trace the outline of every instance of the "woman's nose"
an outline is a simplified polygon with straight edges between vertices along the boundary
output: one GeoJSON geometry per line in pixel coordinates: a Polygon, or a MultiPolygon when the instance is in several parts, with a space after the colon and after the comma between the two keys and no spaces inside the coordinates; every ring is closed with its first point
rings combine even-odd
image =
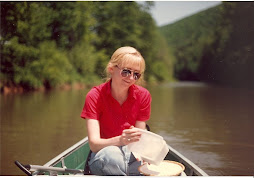
{"type": "Polygon", "coordinates": [[[129,76],[131,80],[134,80],[134,74],[132,72],[129,76]]]}

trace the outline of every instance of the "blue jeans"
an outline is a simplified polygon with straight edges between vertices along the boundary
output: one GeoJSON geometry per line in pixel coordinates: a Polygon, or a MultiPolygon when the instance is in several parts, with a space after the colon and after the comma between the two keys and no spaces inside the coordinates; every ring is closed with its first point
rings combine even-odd
{"type": "Polygon", "coordinates": [[[121,147],[115,146],[109,146],[102,149],[98,152],[96,153],[92,152],[90,160],[88,163],[91,173],[95,175],[105,175],[130,176],[132,175],[136,176],[140,175],[138,168],[141,164],[141,162],[137,161],[133,154],[127,149],[127,146],[119,146],[121,147]]]}

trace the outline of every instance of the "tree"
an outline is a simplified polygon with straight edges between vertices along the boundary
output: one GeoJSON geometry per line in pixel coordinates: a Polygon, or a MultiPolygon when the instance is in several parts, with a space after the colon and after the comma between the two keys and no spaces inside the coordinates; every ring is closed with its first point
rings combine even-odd
{"type": "Polygon", "coordinates": [[[27,89],[35,89],[43,86],[47,88],[50,88],[67,83],[79,82],[92,83],[100,80],[103,76],[103,72],[110,57],[115,50],[122,46],[132,46],[138,49],[143,55],[147,64],[147,79],[151,78],[162,81],[168,78],[171,65],[166,59],[168,55],[161,55],[157,53],[167,54],[162,41],[158,32],[154,21],[149,12],[153,3],[146,3],[142,5],[134,2],[46,2],[1,2],[1,20],[2,24],[1,33],[1,82],[5,85],[16,85],[21,86],[27,89]]]}

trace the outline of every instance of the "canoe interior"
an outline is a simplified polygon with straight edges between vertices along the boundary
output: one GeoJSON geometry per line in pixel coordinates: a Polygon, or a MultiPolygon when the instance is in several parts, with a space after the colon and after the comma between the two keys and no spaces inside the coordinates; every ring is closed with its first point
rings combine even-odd
{"type": "MultiPolygon", "coordinates": [[[[78,149],[74,151],[70,154],[66,156],[63,160],[66,167],[72,169],[84,169],[85,163],[90,149],[88,144],[85,144],[78,149]]],[[[63,163],[61,159],[60,161],[53,165],[55,167],[63,167],[63,163]]]]}
{"type": "MultiPolygon", "coordinates": [[[[86,160],[90,150],[87,137],[82,140],[53,159],[48,162],[43,166],[48,166],[59,167],[61,168],[65,166],[70,169],[79,169],[83,170],[86,162],[86,160]]],[[[169,160],[176,161],[182,163],[185,167],[185,171],[184,171],[187,176],[208,176],[206,173],[193,163],[178,152],[174,149],[172,147],[168,146],[170,151],[168,153],[165,159],[165,160],[169,160]]],[[[38,171],[33,173],[33,175],[44,175],[49,173],[41,172],[38,171]]]]}
{"type": "MultiPolygon", "coordinates": [[[[45,166],[59,167],[62,168],[65,166],[70,169],[79,169],[83,170],[90,150],[87,137],[85,138],[65,151],[54,158],[44,165],[45,166]]],[[[32,174],[34,175],[47,175],[50,173],[46,172],[37,171],[32,174]]],[[[62,173],[58,173],[58,175],[60,174],[62,173]]]]}
{"type": "Polygon", "coordinates": [[[185,157],[180,153],[170,146],[168,144],[169,150],[169,151],[165,158],[165,160],[167,160],[176,161],[181,163],[185,166],[185,170],[184,171],[187,176],[210,176],[207,174],[200,168],[195,164],[185,157]]]}

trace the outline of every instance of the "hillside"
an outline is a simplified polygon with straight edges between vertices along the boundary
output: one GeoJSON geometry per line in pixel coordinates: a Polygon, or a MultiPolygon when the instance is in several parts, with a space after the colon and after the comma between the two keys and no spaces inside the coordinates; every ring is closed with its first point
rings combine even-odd
{"type": "Polygon", "coordinates": [[[183,19],[175,23],[160,27],[160,31],[165,38],[170,48],[175,59],[174,64],[174,76],[180,80],[194,80],[240,87],[254,88],[254,22],[254,2],[223,2],[222,4],[183,19]]]}

